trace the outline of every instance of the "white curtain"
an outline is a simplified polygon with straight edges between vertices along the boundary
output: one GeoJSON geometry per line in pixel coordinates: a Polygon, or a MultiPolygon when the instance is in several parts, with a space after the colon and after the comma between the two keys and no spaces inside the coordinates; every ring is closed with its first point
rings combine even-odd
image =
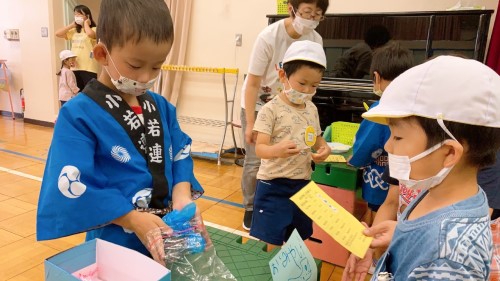
{"type": "MultiPolygon", "coordinates": [[[[193,0],[165,0],[166,3],[170,10],[174,26],[174,42],[171,50],[164,64],[175,65],[185,65],[185,60],[187,43],[190,24],[192,5],[193,0]]],[[[162,76],[158,84],[155,89],[158,92],[161,88],[161,94],[175,106],[179,97],[179,96],[182,79],[182,72],[170,71],[162,71],[162,76]]]]}

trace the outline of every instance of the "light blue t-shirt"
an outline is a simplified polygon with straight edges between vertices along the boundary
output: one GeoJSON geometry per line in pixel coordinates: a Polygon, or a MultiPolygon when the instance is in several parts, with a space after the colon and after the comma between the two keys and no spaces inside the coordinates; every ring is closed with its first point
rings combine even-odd
{"type": "Polygon", "coordinates": [[[379,272],[390,272],[395,280],[487,280],[490,272],[490,264],[492,256],[492,240],[487,198],[483,190],[479,188],[478,193],[472,197],[414,220],[408,221],[408,216],[411,212],[429,192],[423,192],[408,206],[398,222],[392,241],[384,256],[380,259],[371,281],[376,281],[379,272]]]}

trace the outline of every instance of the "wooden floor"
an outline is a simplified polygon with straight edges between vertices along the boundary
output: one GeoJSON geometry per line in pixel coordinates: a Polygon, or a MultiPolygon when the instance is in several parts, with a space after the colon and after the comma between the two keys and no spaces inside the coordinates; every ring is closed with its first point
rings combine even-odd
{"type": "MultiPolygon", "coordinates": [[[[83,234],[45,242],[37,242],[35,235],[36,212],[41,180],[52,135],[53,129],[29,124],[24,124],[22,120],[14,121],[6,117],[0,117],[0,280],[33,281],[44,279],[44,270],[43,263],[44,259],[78,244],[84,240],[83,234]]],[[[195,160],[195,172],[196,176],[206,191],[205,196],[197,201],[205,221],[229,228],[236,233],[244,233],[241,225],[243,217],[242,200],[240,185],[242,169],[236,165],[225,165],[217,166],[215,161],[203,160],[195,160]]],[[[342,268],[324,262],[321,274],[321,280],[341,280],[342,268]]]]}

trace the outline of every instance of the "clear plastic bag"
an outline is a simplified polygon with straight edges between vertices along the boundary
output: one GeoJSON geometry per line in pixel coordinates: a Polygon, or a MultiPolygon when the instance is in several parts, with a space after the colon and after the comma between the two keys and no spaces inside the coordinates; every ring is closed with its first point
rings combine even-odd
{"type": "MultiPolygon", "coordinates": [[[[201,217],[196,211],[196,207],[193,202],[180,211],[175,210],[165,216],[163,219],[170,228],[160,229],[161,237],[163,240],[165,263],[167,268],[171,270],[172,276],[172,280],[186,281],[191,280],[201,281],[224,280],[236,280],[236,279],[217,255],[201,217]]],[[[148,240],[155,241],[158,237],[158,230],[148,233],[148,240]]]]}

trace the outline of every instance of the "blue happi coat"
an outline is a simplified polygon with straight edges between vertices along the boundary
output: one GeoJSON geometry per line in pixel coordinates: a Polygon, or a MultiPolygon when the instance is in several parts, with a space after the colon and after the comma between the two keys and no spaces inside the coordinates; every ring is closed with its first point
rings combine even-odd
{"type": "MultiPolygon", "coordinates": [[[[87,231],[87,240],[99,238],[148,254],[148,252],[134,233],[109,222],[128,213],[136,207],[148,207],[152,186],[152,177],[146,161],[136,148],[124,128],[105,110],[85,94],[79,94],[62,107],[56,124],[43,178],[37,214],[37,240],[44,240],[57,238],[87,231]]],[[[181,129],[177,121],[175,107],[158,94],[147,92],[155,101],[160,113],[164,134],[164,150],[154,152],[165,160],[165,176],[168,181],[169,197],[164,200],[165,205],[170,204],[173,185],[189,181],[195,194],[202,194],[203,190],[193,173],[193,161],[190,155],[191,139],[181,129]]]]}
{"type": "MultiPolygon", "coordinates": [[[[375,123],[367,120],[363,120],[360,125],[355,137],[355,141],[353,145],[353,153],[352,157],[348,162],[355,167],[363,167],[362,195],[364,200],[373,205],[381,205],[387,196],[389,184],[382,180],[382,175],[388,162],[387,157],[387,153],[383,148],[390,135],[390,130],[388,126],[375,123]]],[[[371,105],[371,108],[378,106],[378,101],[371,105]]]]}

